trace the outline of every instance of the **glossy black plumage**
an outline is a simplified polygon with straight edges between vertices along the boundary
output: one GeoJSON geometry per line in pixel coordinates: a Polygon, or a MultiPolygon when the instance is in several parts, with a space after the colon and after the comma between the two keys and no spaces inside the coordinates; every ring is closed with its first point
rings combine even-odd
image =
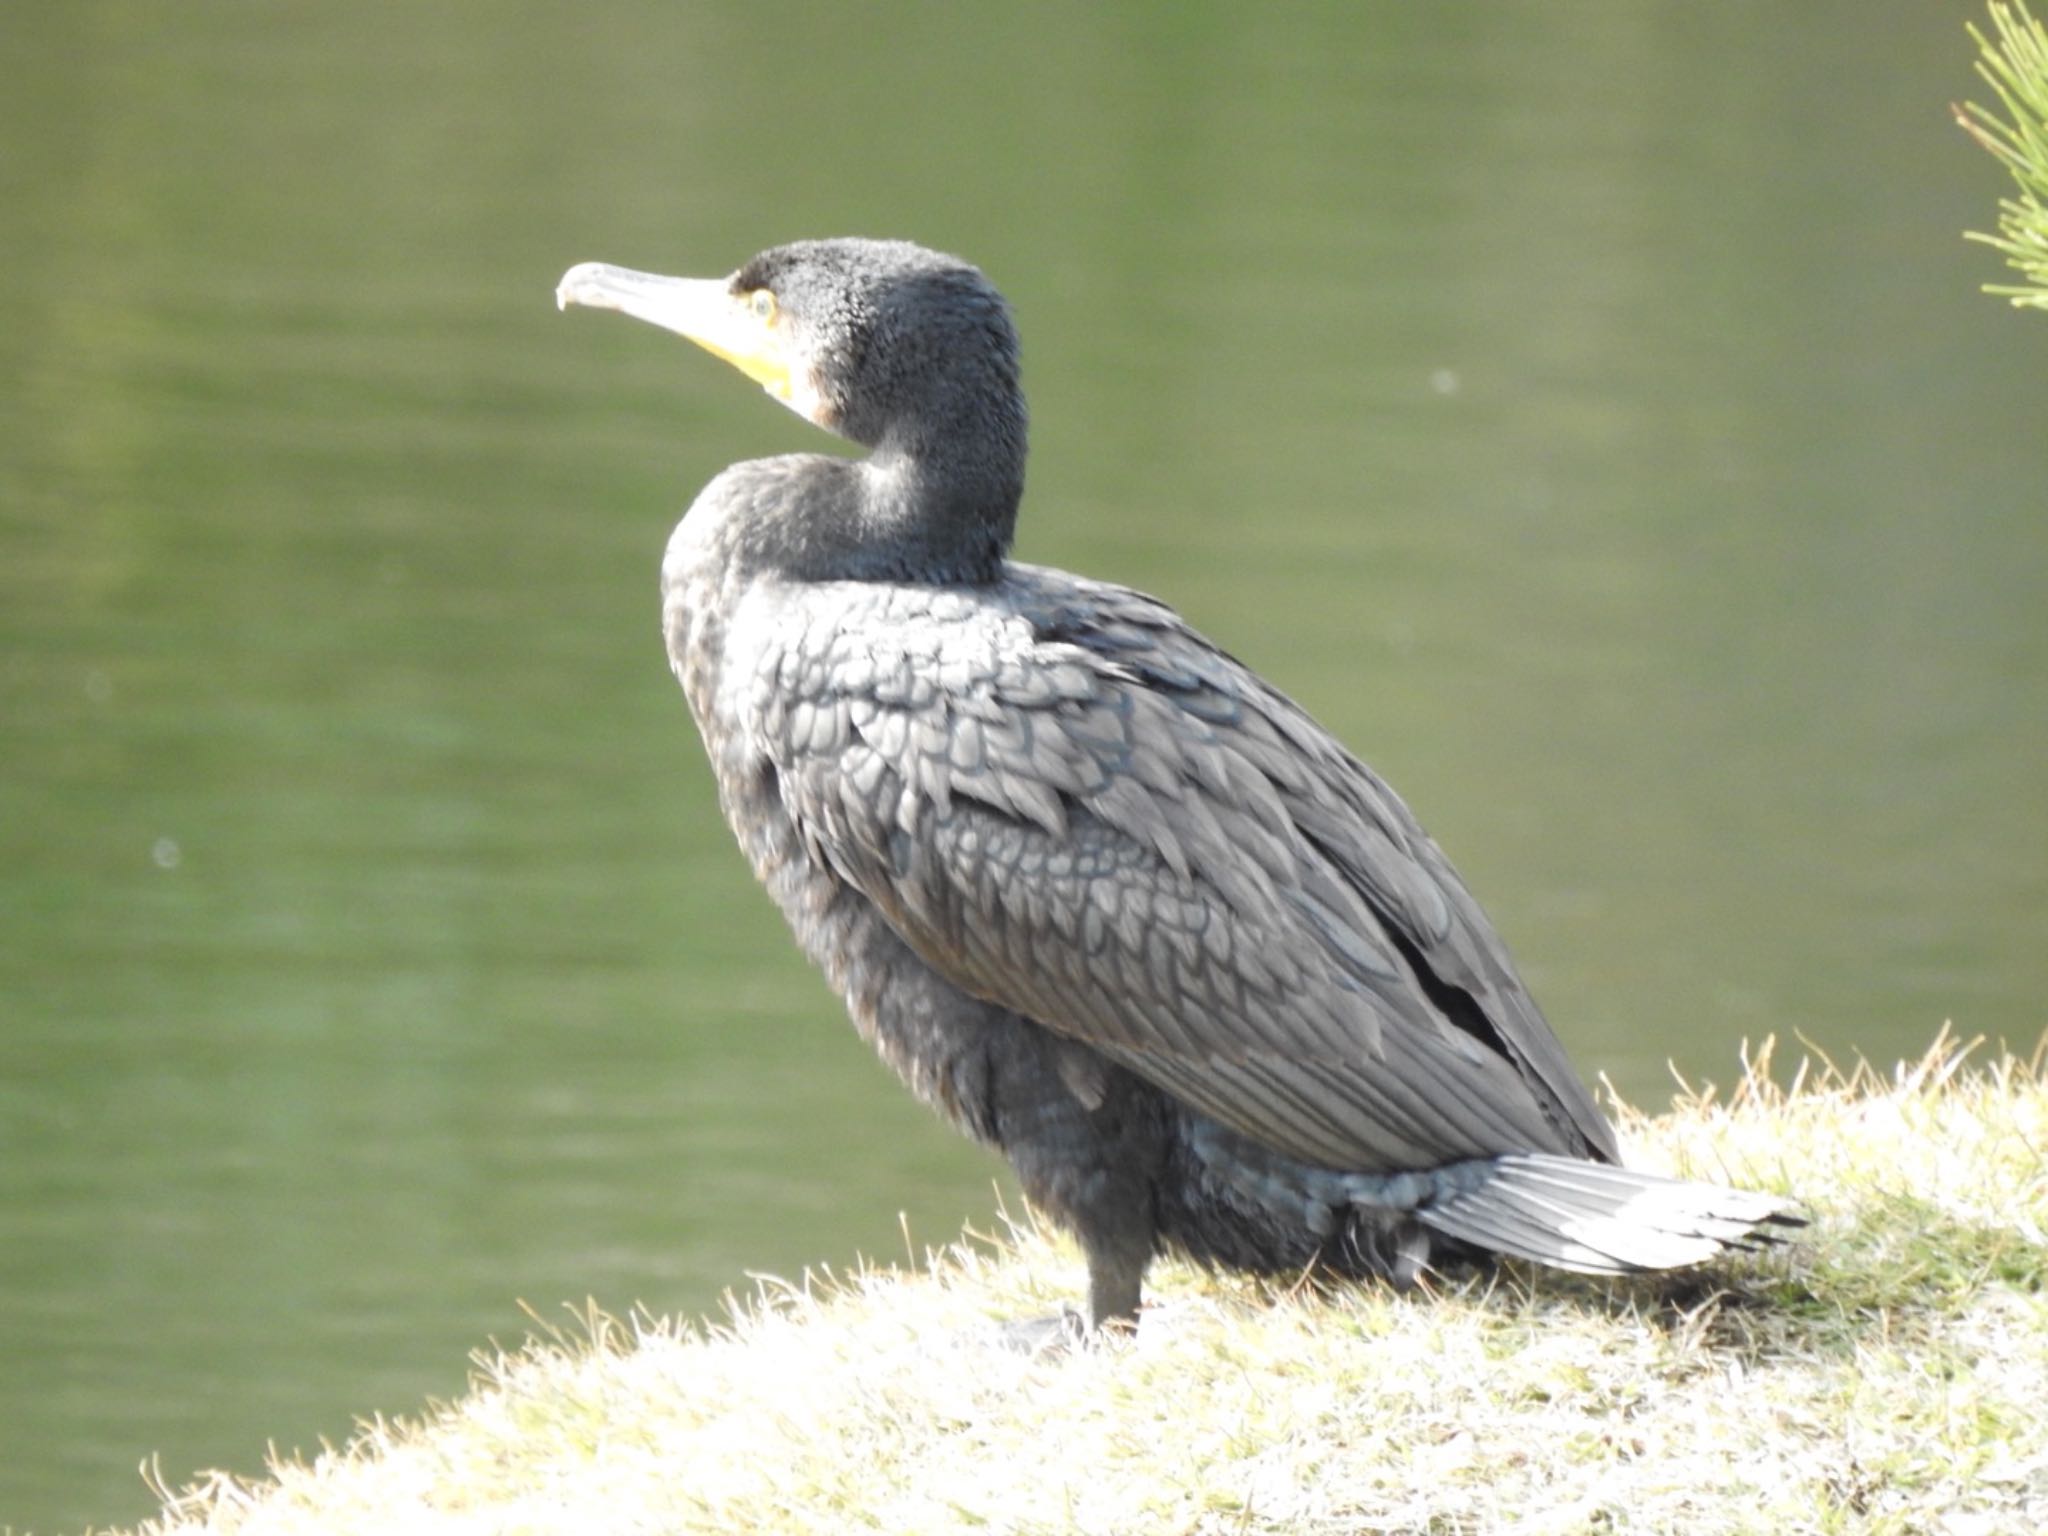
{"type": "Polygon", "coordinates": [[[663,571],[665,636],[742,849],[863,1032],[927,1103],[1010,1157],[1030,1195],[1076,1231],[1090,1260],[1092,1321],[1134,1317],[1146,1262],[1165,1244],[1212,1263],[1409,1277],[1445,1246],[1510,1253],[1572,1268],[1613,1272],[1692,1262],[1793,1220],[1780,1200],[1621,1171],[1615,1142],[1482,911],[1395,793],[1296,706],[1148,596],[1005,558],[1023,485],[1025,421],[1014,334],[1000,296],[967,264],[901,243],[830,240],[765,251],[723,284],[684,284],[586,265],[564,277],[562,301],[623,308],[703,341],[808,417],[871,448],[861,461],[802,455],[733,465],[701,493],[671,540],[663,571]]]}

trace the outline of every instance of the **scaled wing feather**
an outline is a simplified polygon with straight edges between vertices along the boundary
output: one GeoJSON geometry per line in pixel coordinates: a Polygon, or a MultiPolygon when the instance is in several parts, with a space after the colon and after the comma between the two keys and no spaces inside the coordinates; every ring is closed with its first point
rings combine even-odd
{"type": "Polygon", "coordinates": [[[952,983],[1086,1044],[1263,1145],[1322,1167],[1363,1170],[1418,1167],[1519,1149],[1611,1157],[1614,1143],[1477,907],[1395,795],[1300,711],[1149,598],[1056,573],[1014,565],[1007,581],[983,592],[834,583],[792,586],[751,698],[749,734],[776,772],[787,811],[812,849],[881,910],[921,958],[952,983]]]}

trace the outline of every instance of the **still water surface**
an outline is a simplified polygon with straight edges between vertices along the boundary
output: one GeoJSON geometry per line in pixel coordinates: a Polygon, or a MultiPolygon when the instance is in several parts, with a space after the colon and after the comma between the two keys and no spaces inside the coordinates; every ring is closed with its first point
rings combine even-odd
{"type": "Polygon", "coordinates": [[[748,1272],[897,1254],[990,1218],[996,1169],[921,1114],[862,1051],[730,847],[655,635],[654,567],[674,514],[723,462],[817,443],[718,364],[642,326],[552,309],[553,279],[580,258],[715,274],[776,239],[902,233],[982,260],[1018,305],[1036,421],[1022,554],[1154,589],[1306,703],[1400,785],[1495,914],[1582,1066],[1654,1101],[1665,1067],[1726,1078],[1742,1037],[1798,1031],[1839,1052],[1915,1052],[1940,1025],[2032,1042],[2048,987],[2048,326],[1976,294],[1997,265],[1957,233],[1990,220],[1998,174],[1945,120],[1969,82],[1961,7],[1897,4],[1075,9],[996,20],[921,7],[488,7],[75,3],[14,8],[0,37],[0,1371],[0,1521],[51,1531],[144,1515],[143,1457],[176,1481],[460,1389],[467,1351],[571,1300],[701,1311],[748,1272]]]}

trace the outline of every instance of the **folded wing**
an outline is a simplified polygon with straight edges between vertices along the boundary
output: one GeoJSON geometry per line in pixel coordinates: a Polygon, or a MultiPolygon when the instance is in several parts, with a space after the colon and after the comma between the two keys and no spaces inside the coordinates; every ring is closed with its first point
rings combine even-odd
{"type": "Polygon", "coordinates": [[[810,853],[873,901],[925,962],[964,991],[998,1002],[1088,1045],[1258,1143],[1320,1167],[1369,1171],[1420,1167],[1512,1151],[1613,1159],[1615,1143],[1483,914],[1397,796],[1300,711],[1150,598],[1057,573],[1016,566],[997,589],[933,589],[841,583],[784,588],[752,616],[758,664],[741,714],[810,853]]]}

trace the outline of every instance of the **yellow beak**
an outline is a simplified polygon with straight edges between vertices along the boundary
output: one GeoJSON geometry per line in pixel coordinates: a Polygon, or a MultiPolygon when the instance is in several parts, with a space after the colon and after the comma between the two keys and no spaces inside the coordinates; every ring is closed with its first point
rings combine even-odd
{"type": "Polygon", "coordinates": [[[573,304],[623,312],[680,334],[741,370],[784,404],[793,404],[791,369],[784,333],[772,320],[764,321],[721,279],[685,279],[645,273],[602,263],[586,262],[567,270],[555,291],[559,309],[573,304]]]}

